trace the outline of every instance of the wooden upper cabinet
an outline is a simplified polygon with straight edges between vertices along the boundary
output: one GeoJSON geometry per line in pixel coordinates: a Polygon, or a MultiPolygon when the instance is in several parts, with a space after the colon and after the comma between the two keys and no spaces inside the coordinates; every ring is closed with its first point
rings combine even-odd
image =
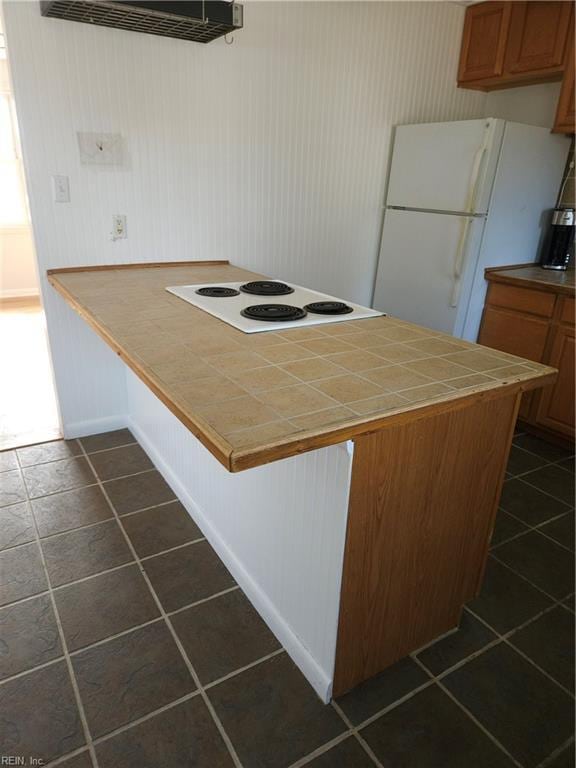
{"type": "Polygon", "coordinates": [[[462,44],[458,77],[460,83],[496,77],[502,74],[511,14],[511,2],[483,2],[467,8],[463,32],[462,44]]]}
{"type": "Polygon", "coordinates": [[[572,2],[543,2],[532,0],[528,2],[513,2],[512,7],[509,37],[503,73],[512,75],[516,74],[531,75],[539,74],[548,75],[558,74],[563,72],[572,8],[572,2]]]}
{"type": "Polygon", "coordinates": [[[530,0],[526,2],[484,2],[469,6],[466,10],[458,77],[459,86],[487,90],[548,81],[561,78],[565,67],[567,49],[572,38],[572,2],[565,0],[530,0]]]}
{"type": "Polygon", "coordinates": [[[571,38],[566,59],[564,75],[555,119],[554,132],[572,134],[576,132],[575,86],[575,55],[574,36],[571,32],[571,38]]]}

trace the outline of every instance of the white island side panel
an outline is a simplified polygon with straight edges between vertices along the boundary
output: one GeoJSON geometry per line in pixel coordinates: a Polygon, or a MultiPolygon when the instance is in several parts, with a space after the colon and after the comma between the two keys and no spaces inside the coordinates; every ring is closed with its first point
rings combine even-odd
{"type": "Polygon", "coordinates": [[[237,473],[229,473],[194,436],[131,371],[126,369],[130,424],[135,435],[263,618],[322,699],[326,702],[331,698],[352,458],[346,444],[332,446],[237,473]]]}

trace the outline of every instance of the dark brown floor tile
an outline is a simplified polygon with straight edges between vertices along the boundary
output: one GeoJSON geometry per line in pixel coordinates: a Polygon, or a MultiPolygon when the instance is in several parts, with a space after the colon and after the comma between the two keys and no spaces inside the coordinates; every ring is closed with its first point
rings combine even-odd
{"type": "Polygon", "coordinates": [[[72,661],[91,734],[97,737],[109,732],[173,701],[194,690],[194,683],[170,632],[162,620],[74,655],[72,661]]]}
{"type": "Polygon", "coordinates": [[[104,520],[113,517],[113,513],[99,486],[94,485],[36,499],[31,502],[34,515],[40,536],[43,537],[67,531],[104,520]]]}
{"type": "Polygon", "coordinates": [[[523,477],[524,481],[534,486],[569,505],[574,505],[574,492],[575,480],[574,475],[570,472],[557,465],[549,465],[531,472],[523,477]]]}
{"type": "Polygon", "coordinates": [[[90,456],[90,460],[98,477],[102,480],[108,480],[141,472],[153,468],[153,465],[147,455],[138,444],[133,444],[128,446],[112,449],[96,453],[90,456]]]}
{"type": "Polygon", "coordinates": [[[202,533],[181,503],[176,501],[122,518],[123,525],[136,551],[140,557],[148,556],[202,537],[202,533]]]}
{"type": "Polygon", "coordinates": [[[18,464],[15,451],[9,450],[11,451],[0,451],[0,473],[18,468],[18,464]]]}
{"type": "Polygon", "coordinates": [[[574,457],[570,457],[572,458],[565,459],[559,462],[558,461],[558,466],[574,474],[575,470],[575,461],[574,457]]]}
{"type": "Polygon", "coordinates": [[[194,697],[147,720],[97,745],[99,768],[232,768],[234,764],[220,735],[201,697],[194,697]]]}
{"type": "Polygon", "coordinates": [[[17,452],[21,467],[26,467],[38,464],[74,457],[82,454],[81,448],[76,440],[59,440],[35,445],[18,449],[17,452]]]}
{"type": "Polygon", "coordinates": [[[63,654],[51,601],[48,595],[43,595],[0,610],[0,679],[6,678],[54,659],[63,654]]]}
{"type": "Polygon", "coordinates": [[[20,503],[5,507],[0,509],[0,549],[4,549],[33,541],[35,538],[34,524],[28,503],[20,503]]]}
{"type": "Polygon", "coordinates": [[[489,557],[484,580],[479,597],[472,601],[469,605],[473,612],[479,616],[498,632],[504,633],[518,626],[539,613],[552,604],[551,600],[514,573],[507,567],[489,557]]]}
{"type": "Polygon", "coordinates": [[[267,655],[278,649],[280,645],[240,589],[231,592],[172,616],[172,623],[202,683],[207,684],[267,655]]]}
{"type": "Polygon", "coordinates": [[[501,508],[497,513],[496,521],[491,540],[491,547],[494,547],[507,540],[519,534],[528,530],[527,526],[515,518],[510,515],[501,508]]]}
{"type": "Polygon", "coordinates": [[[507,471],[513,476],[528,472],[542,466],[547,463],[546,459],[517,447],[517,445],[513,445],[511,448],[507,465],[507,471]]]}
{"type": "Polygon", "coordinates": [[[85,751],[60,763],[58,768],[93,768],[93,763],[89,752],[85,751]]]}
{"type": "Polygon", "coordinates": [[[159,611],[147,585],[137,566],[132,565],[56,590],[54,595],[69,650],[78,649],[158,617],[159,611]]]}
{"type": "Polygon", "coordinates": [[[52,586],[57,586],[86,577],[128,562],[133,558],[124,537],[116,521],[112,520],[92,526],[72,531],[42,540],[41,544],[44,554],[47,570],[52,586]]]}
{"type": "Polygon", "coordinates": [[[203,599],[233,586],[235,582],[208,542],[202,541],[144,561],[143,566],[165,610],[173,611],[195,601],[203,599]]]}
{"type": "Polygon", "coordinates": [[[375,764],[355,738],[350,737],[316,758],[309,763],[306,764],[307,768],[374,768],[375,764]]]}
{"type": "Polygon", "coordinates": [[[576,595],[572,594],[572,595],[566,598],[563,602],[564,605],[574,612],[575,610],[575,599],[576,595]]]}
{"type": "Polygon", "coordinates": [[[526,483],[521,479],[512,479],[505,482],[503,488],[500,503],[500,507],[525,523],[530,526],[537,525],[568,511],[569,507],[562,502],[551,497],[526,483]]]}
{"type": "Polygon", "coordinates": [[[83,731],[66,663],[62,661],[7,682],[0,686],[0,742],[3,755],[25,756],[46,762],[81,747],[85,742],[83,731]]]}
{"type": "Polygon", "coordinates": [[[562,607],[558,606],[537,619],[511,636],[509,642],[527,655],[566,688],[574,690],[574,653],[575,643],[574,620],[573,614],[562,607]]]}
{"type": "Polygon", "coordinates": [[[570,457],[573,452],[569,450],[530,434],[523,434],[514,438],[513,444],[518,447],[538,455],[550,462],[555,462],[570,457]]]}
{"type": "Polygon", "coordinates": [[[442,690],[435,685],[422,691],[382,716],[362,730],[361,734],[383,765],[390,768],[513,768],[514,764],[442,690]]]}
{"type": "Polygon", "coordinates": [[[26,500],[26,491],[20,470],[11,470],[2,473],[0,484],[0,507],[14,504],[26,500]]]}
{"type": "Polygon", "coordinates": [[[411,659],[407,657],[361,684],[336,701],[354,725],[357,725],[404,696],[411,691],[429,681],[430,677],[411,659]]]}
{"type": "Polygon", "coordinates": [[[504,544],[495,551],[495,555],[506,564],[537,587],[558,598],[563,597],[574,591],[574,557],[570,552],[535,531],[531,531],[525,535],[504,544]]]}
{"type": "Polygon", "coordinates": [[[107,481],[104,486],[118,514],[121,515],[161,504],[165,502],[175,500],[175,494],[158,472],[154,470],[136,476],[107,481]]]}
{"type": "Polygon", "coordinates": [[[467,611],[463,611],[461,618],[459,629],[436,642],[417,654],[418,660],[424,664],[434,675],[438,675],[450,667],[479,650],[492,641],[496,639],[496,635],[467,611]]]}
{"type": "Polygon", "coordinates": [[[574,551],[575,545],[575,516],[573,511],[572,511],[538,528],[538,530],[564,546],[574,551]]]}
{"type": "Polygon", "coordinates": [[[48,586],[41,560],[39,548],[35,542],[15,548],[5,550],[0,553],[0,605],[8,604],[47,590],[48,586]]]}
{"type": "Polygon", "coordinates": [[[549,763],[547,763],[546,768],[572,768],[576,765],[575,748],[574,740],[572,743],[563,750],[549,763]]]}
{"type": "Polygon", "coordinates": [[[573,699],[506,644],[502,643],[487,651],[444,678],[443,683],[478,720],[521,763],[529,768],[537,765],[555,749],[565,742],[572,732],[573,720],[573,699]]]}
{"type": "Polygon", "coordinates": [[[77,457],[28,467],[23,470],[23,475],[30,498],[34,498],[53,493],[60,492],[96,483],[93,473],[84,457],[77,457]]]}
{"type": "Polygon", "coordinates": [[[80,438],[80,442],[87,453],[91,453],[97,451],[104,450],[136,442],[134,437],[129,429],[120,429],[114,431],[102,433],[80,438]]]}
{"type": "Polygon", "coordinates": [[[58,764],[59,768],[93,768],[93,764],[89,751],[85,751],[81,753],[62,762],[58,764]]]}
{"type": "Polygon", "coordinates": [[[324,705],[299,671],[285,653],[274,657],[210,689],[208,695],[243,764],[260,768],[284,768],[337,736],[345,730],[345,725],[332,708],[324,705]]]}

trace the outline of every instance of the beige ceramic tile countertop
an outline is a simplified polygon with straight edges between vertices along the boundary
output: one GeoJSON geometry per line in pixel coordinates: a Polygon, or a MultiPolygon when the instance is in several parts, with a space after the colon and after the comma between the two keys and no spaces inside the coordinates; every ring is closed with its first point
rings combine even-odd
{"type": "Polygon", "coordinates": [[[571,296],[575,296],[575,269],[569,269],[565,271],[546,270],[537,265],[522,265],[506,268],[486,269],[486,279],[493,281],[519,285],[524,287],[550,291],[571,296]]]}
{"type": "Polygon", "coordinates": [[[245,334],[165,291],[167,285],[247,280],[263,277],[223,262],[150,265],[132,265],[90,269],[51,270],[49,281],[153,391],[230,471],[248,468],[381,429],[388,424],[420,417],[424,411],[448,410],[461,404],[464,398],[491,397],[498,388],[531,389],[553,380],[554,369],[460,340],[388,316],[283,331],[245,334]]]}

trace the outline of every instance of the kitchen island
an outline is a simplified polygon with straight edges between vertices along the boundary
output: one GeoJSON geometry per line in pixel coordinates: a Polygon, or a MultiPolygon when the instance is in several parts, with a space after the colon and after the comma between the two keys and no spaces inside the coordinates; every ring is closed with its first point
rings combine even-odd
{"type": "Polygon", "coordinates": [[[457,625],[463,605],[479,591],[521,394],[554,381],[555,369],[386,316],[247,335],[167,292],[166,286],[251,280],[263,277],[220,261],[55,269],[49,272],[49,282],[125,362],[129,407],[127,422],[265,620],[324,700],[342,693],[457,625]]]}

